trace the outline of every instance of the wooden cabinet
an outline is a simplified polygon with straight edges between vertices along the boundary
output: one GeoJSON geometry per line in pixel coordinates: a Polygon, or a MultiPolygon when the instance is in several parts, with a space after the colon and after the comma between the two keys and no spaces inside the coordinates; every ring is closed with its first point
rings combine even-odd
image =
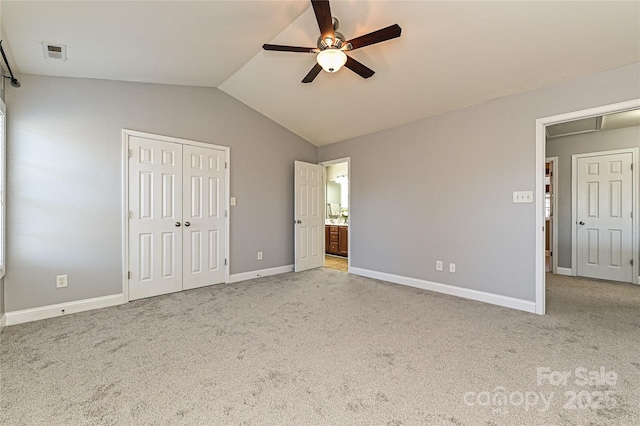
{"type": "Polygon", "coordinates": [[[348,226],[330,225],[325,225],[325,253],[343,256],[348,256],[348,226]]]}

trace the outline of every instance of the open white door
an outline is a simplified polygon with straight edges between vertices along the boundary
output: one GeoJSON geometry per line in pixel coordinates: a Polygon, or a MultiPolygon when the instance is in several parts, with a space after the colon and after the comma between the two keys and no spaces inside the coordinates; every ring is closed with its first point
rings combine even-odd
{"type": "Polygon", "coordinates": [[[294,181],[295,189],[294,203],[295,207],[294,223],[295,229],[295,273],[324,266],[324,208],[325,204],[324,183],[324,167],[319,165],[295,161],[294,181]]]}

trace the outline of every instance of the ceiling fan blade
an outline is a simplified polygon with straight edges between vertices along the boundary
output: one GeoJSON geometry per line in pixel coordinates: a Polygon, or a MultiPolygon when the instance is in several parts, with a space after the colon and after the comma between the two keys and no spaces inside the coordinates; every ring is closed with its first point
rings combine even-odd
{"type": "Polygon", "coordinates": [[[309,53],[313,53],[314,48],[301,47],[293,46],[278,45],[268,44],[263,44],[263,50],[273,51],[294,52],[309,53]]]}
{"type": "Polygon", "coordinates": [[[370,33],[353,39],[348,41],[352,46],[352,50],[388,40],[399,37],[401,34],[401,27],[397,24],[395,24],[390,26],[370,33]]]}
{"type": "Polygon", "coordinates": [[[329,36],[334,40],[334,30],[330,7],[329,1],[311,0],[311,1],[319,27],[321,35],[323,39],[329,36]]]}
{"type": "Polygon", "coordinates": [[[323,68],[318,64],[316,63],[315,65],[302,81],[302,83],[309,83],[313,81],[323,68]]]}
{"type": "Polygon", "coordinates": [[[375,72],[358,61],[348,56],[347,57],[347,61],[345,65],[348,68],[365,79],[371,77],[375,72]]]}

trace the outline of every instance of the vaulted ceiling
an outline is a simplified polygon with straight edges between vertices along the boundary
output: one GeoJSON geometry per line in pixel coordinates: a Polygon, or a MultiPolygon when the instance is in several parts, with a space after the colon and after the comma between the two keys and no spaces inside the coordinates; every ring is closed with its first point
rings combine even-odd
{"type": "Polygon", "coordinates": [[[5,1],[0,2],[2,39],[14,71],[19,73],[211,87],[218,88],[318,146],[381,130],[491,99],[530,90],[640,61],[640,1],[556,1],[552,2],[436,1],[331,1],[332,14],[340,20],[340,31],[349,39],[395,23],[402,27],[402,37],[348,53],[377,73],[367,81],[345,68],[334,74],[322,72],[311,85],[300,82],[315,63],[314,54],[262,51],[262,43],[315,47],[319,31],[309,1],[5,1]],[[67,45],[67,61],[44,59],[42,42],[67,45]]]}

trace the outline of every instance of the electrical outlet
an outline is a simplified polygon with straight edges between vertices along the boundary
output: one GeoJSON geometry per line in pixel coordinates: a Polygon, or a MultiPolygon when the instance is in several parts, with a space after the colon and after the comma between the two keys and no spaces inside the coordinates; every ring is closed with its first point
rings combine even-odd
{"type": "Polygon", "coordinates": [[[456,271],[456,265],[454,263],[450,263],[449,266],[449,272],[451,273],[455,273],[456,271]]]}
{"type": "Polygon", "coordinates": [[[263,252],[261,251],[260,250],[257,254],[257,260],[263,260],[263,252]]]}
{"type": "Polygon", "coordinates": [[[441,261],[436,261],[436,270],[439,271],[443,271],[443,262],[441,261]]]}
{"type": "Polygon", "coordinates": [[[59,288],[63,288],[68,286],[68,277],[65,273],[65,275],[58,275],[56,278],[56,287],[59,288]]]}

